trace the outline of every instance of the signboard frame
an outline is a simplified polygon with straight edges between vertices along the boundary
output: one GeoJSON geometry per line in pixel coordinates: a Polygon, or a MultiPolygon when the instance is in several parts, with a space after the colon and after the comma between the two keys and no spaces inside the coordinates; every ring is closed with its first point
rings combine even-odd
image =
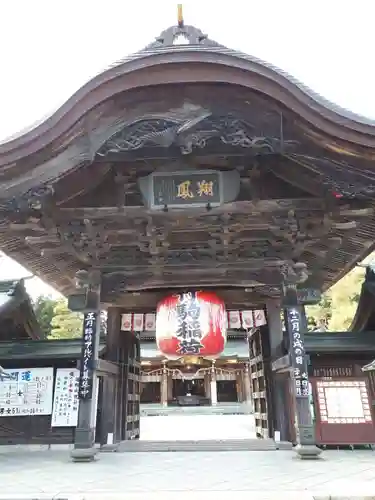
{"type": "MultiPolygon", "coordinates": [[[[55,375],[54,391],[52,412],[51,425],[52,428],[59,427],[77,427],[78,423],[78,416],[80,400],[79,399],[79,381],[80,371],[76,368],[57,368],[55,375]],[[58,383],[59,377],[64,378],[68,375],[69,377],[71,372],[73,373],[74,383],[73,392],[73,400],[71,403],[71,407],[69,407],[69,399],[67,403],[66,415],[60,415],[58,408],[59,401],[57,401],[57,397],[60,397],[64,395],[64,387],[58,387],[58,383]],[[74,405],[76,401],[76,410],[74,405]],[[71,422],[68,422],[70,416],[71,422]]],[[[67,396],[69,391],[69,387],[65,388],[68,389],[67,396]]]]}
{"type": "Polygon", "coordinates": [[[184,170],[186,171],[166,172],[155,172],[150,175],[151,181],[149,185],[149,197],[151,209],[156,210],[164,209],[166,207],[175,209],[194,208],[206,207],[208,204],[212,207],[216,207],[222,205],[224,201],[224,195],[223,176],[221,171],[211,170],[184,170]],[[163,177],[167,180],[169,178],[172,184],[174,179],[181,179],[179,185],[185,182],[192,182],[191,178],[195,177],[194,182],[199,182],[199,177],[202,182],[207,182],[205,178],[212,178],[213,176],[217,178],[218,188],[217,198],[213,196],[213,202],[205,196],[204,201],[195,201],[178,203],[174,202],[170,203],[156,203],[154,190],[155,180],[159,179],[163,177]]]}
{"type": "MultiPolygon", "coordinates": [[[[27,416],[44,416],[52,414],[53,406],[54,382],[54,367],[34,367],[32,368],[15,368],[3,370],[10,374],[12,378],[0,381],[0,387],[4,388],[8,387],[9,389],[5,394],[6,398],[4,407],[2,399],[0,402],[0,418],[8,417],[27,416]],[[45,399],[43,407],[43,411],[39,412],[29,405],[25,405],[23,410],[21,404],[17,405],[15,404],[11,405],[10,400],[16,395],[11,391],[16,390],[18,398],[26,397],[31,395],[29,384],[34,383],[31,377],[34,373],[35,381],[38,384],[40,376],[48,377],[46,382],[45,399]],[[26,387],[21,388],[21,384],[27,384],[26,387]],[[25,411],[27,409],[30,411],[25,411]]],[[[39,398],[39,404],[41,404],[38,388],[36,385],[35,407],[39,398]]],[[[0,394],[1,399],[3,394],[0,394]]]]}

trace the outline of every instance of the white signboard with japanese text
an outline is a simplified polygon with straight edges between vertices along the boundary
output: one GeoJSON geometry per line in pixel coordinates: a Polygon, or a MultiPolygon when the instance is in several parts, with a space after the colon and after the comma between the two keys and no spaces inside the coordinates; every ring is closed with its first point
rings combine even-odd
{"type": "Polygon", "coordinates": [[[78,420],[79,398],[78,400],[79,377],[79,370],[72,368],[63,368],[56,371],[54,396],[51,426],[54,427],[76,427],[78,420]]]}
{"type": "Polygon", "coordinates": [[[13,416],[42,415],[51,415],[52,411],[53,387],[53,375],[54,371],[52,367],[46,368],[33,368],[11,369],[3,370],[13,378],[6,380],[0,380],[0,417],[13,416]]]}
{"type": "Polygon", "coordinates": [[[335,380],[322,381],[318,381],[317,386],[318,397],[320,413],[320,418],[322,422],[335,424],[372,423],[371,409],[367,391],[366,382],[362,380],[343,380],[339,381],[335,380]]]}

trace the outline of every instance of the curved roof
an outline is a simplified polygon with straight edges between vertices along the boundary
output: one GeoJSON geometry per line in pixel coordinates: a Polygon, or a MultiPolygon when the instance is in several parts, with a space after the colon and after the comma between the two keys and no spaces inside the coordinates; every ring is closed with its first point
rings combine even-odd
{"type": "Polygon", "coordinates": [[[350,140],[360,145],[375,148],[375,121],[352,112],[330,102],[283,71],[268,63],[249,55],[230,49],[210,40],[199,30],[190,26],[170,28],[160,35],[155,42],[138,52],[126,57],[92,79],[80,89],[62,106],[50,116],[0,143],[0,167],[16,161],[45,147],[70,129],[84,115],[104,101],[111,98],[120,92],[153,84],[206,81],[228,83],[246,86],[272,96],[305,118],[312,124],[332,135],[342,139],[350,140]],[[179,35],[187,36],[189,45],[173,45],[174,38],[179,35]],[[156,68],[158,76],[150,71],[156,68]],[[194,64],[194,73],[190,70],[194,64]]]}
{"type": "MultiPolygon", "coordinates": [[[[257,133],[272,136],[278,137],[284,148],[289,139],[298,139],[301,149],[289,155],[287,146],[282,151],[286,163],[280,162],[278,174],[288,188],[291,199],[298,199],[308,193],[319,205],[319,210],[326,205],[320,195],[328,183],[332,194],[337,190],[343,196],[347,194],[346,185],[350,187],[348,197],[355,199],[359,191],[366,198],[366,206],[352,207],[365,210],[357,233],[350,233],[345,245],[340,243],[344,237],[342,233],[353,221],[342,220],[331,231],[330,244],[308,253],[308,262],[326,276],[324,288],[330,284],[372,248],[374,226],[372,201],[375,196],[375,172],[372,165],[375,155],[375,122],[334,105],[301,84],[282,71],[258,59],[227,48],[210,40],[193,26],[172,27],[162,33],[153,44],[113,65],[87,83],[52,115],[20,134],[0,143],[0,208],[5,214],[5,220],[0,222],[0,246],[10,255],[64,293],[74,288],[74,273],[89,264],[64,240],[66,233],[56,234],[57,221],[50,216],[56,207],[61,214],[71,210],[80,225],[77,207],[82,207],[103,193],[113,192],[117,173],[109,158],[99,159],[100,148],[123,129],[130,129],[140,121],[169,119],[178,124],[193,120],[191,112],[198,109],[184,109],[185,105],[198,108],[200,112],[210,110],[216,120],[233,111],[235,119],[242,120],[246,114],[257,120],[257,133]],[[40,249],[31,241],[49,239],[54,232],[59,245],[40,249]],[[17,220],[17,228],[12,223],[10,214],[21,212],[23,206],[27,207],[17,220]],[[187,37],[188,45],[174,45],[177,36],[187,37]],[[45,198],[46,210],[40,210],[39,198],[45,198]],[[305,187],[313,184],[312,193],[305,187]],[[324,262],[324,255],[333,255],[324,262]]],[[[132,182],[141,175],[140,168],[131,165],[125,165],[132,182]]],[[[138,192],[132,207],[139,211],[138,192]]],[[[108,206],[108,199],[101,198],[99,203],[108,206]]],[[[318,286],[324,281],[319,275],[318,286]]]]}

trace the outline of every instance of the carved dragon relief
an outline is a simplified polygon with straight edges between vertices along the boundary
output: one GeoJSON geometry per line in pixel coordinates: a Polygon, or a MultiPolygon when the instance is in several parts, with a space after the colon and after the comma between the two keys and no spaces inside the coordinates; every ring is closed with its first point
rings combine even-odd
{"type": "Polygon", "coordinates": [[[254,132],[254,126],[247,122],[234,116],[223,116],[213,115],[210,111],[200,108],[198,113],[196,109],[188,116],[181,118],[164,116],[159,118],[141,120],[133,124],[127,125],[109,139],[105,143],[97,152],[97,156],[105,156],[111,153],[118,153],[129,152],[148,147],[168,148],[172,146],[178,147],[183,155],[191,154],[194,149],[205,149],[209,141],[216,140],[227,146],[253,150],[254,154],[272,154],[287,151],[291,151],[298,145],[298,141],[286,140],[280,137],[257,136],[254,132]]]}

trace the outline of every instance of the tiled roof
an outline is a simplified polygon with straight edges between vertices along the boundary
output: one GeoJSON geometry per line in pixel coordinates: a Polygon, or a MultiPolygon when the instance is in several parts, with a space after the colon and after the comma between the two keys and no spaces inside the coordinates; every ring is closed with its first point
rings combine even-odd
{"type": "MultiPolygon", "coordinates": [[[[1,362],[7,361],[15,359],[20,360],[57,359],[78,360],[81,353],[81,339],[65,339],[63,340],[35,340],[15,342],[0,342],[0,358],[1,362]]],[[[101,343],[99,351],[101,353],[105,350],[105,345],[101,343]]]]}

